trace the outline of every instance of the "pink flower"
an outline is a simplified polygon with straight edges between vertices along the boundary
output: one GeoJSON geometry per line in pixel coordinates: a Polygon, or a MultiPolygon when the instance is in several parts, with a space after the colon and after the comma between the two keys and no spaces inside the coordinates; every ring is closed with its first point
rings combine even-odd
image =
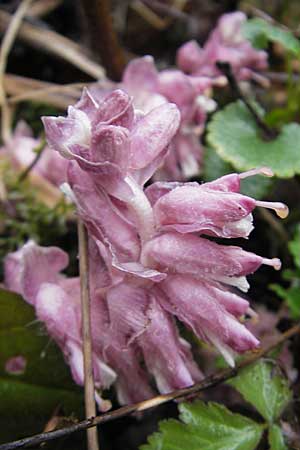
{"type": "MultiPolygon", "coordinates": [[[[94,373],[97,388],[108,386],[115,380],[119,401],[125,403],[144,399],[153,395],[149,382],[152,376],[160,392],[165,393],[177,388],[189,386],[201,378],[202,374],[194,361],[189,344],[181,338],[175,322],[175,317],[189,328],[201,339],[216,347],[223,355],[229,364],[233,365],[235,355],[257,347],[260,343],[242,322],[241,317],[252,312],[248,303],[233,287],[247,291],[249,286],[246,277],[264,264],[279,268],[281,262],[276,258],[271,260],[245,251],[236,246],[225,246],[207,239],[206,235],[225,238],[248,237],[253,227],[251,213],[256,206],[273,208],[283,218],[287,213],[287,207],[280,203],[261,202],[240,194],[240,179],[259,173],[271,175],[270,171],[264,168],[240,174],[231,174],[208,184],[156,182],[144,190],[144,184],[163,161],[169,144],[176,132],[179,124],[178,109],[173,105],[164,103],[145,114],[134,108],[127,94],[119,90],[109,94],[99,105],[86,91],[76,107],[70,107],[67,118],[44,118],[48,143],[69,160],[67,192],[75,203],[79,214],[87,226],[89,237],[90,276],[94,373]],[[147,370],[142,369],[142,359],[147,370]],[[138,392],[133,386],[139,386],[138,392]]],[[[58,249],[43,249],[31,243],[6,258],[6,282],[9,287],[18,291],[35,306],[39,319],[44,321],[49,332],[62,348],[77,383],[83,383],[81,340],[81,326],[78,279],[67,279],[59,273],[67,264],[66,254],[58,249]]]]}
{"type": "Polygon", "coordinates": [[[253,48],[249,41],[244,38],[242,34],[242,26],[246,20],[246,15],[241,12],[234,12],[236,13],[224,14],[218,21],[217,27],[213,30],[203,48],[198,45],[196,41],[190,41],[185,44],[178,50],[177,57],[177,63],[180,69],[189,74],[196,76],[217,77],[220,73],[216,66],[216,61],[228,62],[232,67],[234,73],[238,80],[247,80],[252,79],[258,81],[262,81],[263,77],[258,72],[267,68],[267,53],[253,48]]]}
{"type": "MultiPolygon", "coordinates": [[[[155,179],[183,180],[199,173],[202,157],[202,147],[200,143],[200,135],[203,133],[207,112],[215,108],[215,103],[209,98],[205,96],[205,92],[216,82],[209,77],[190,77],[177,69],[158,71],[151,56],[146,56],[132,60],[126,67],[119,87],[132,96],[134,107],[146,113],[159,106],[168,102],[173,102],[178,107],[181,114],[181,120],[179,130],[172,141],[169,153],[165,158],[162,166],[155,175],[155,179]]],[[[103,100],[103,90],[102,85],[91,89],[92,95],[99,101],[103,100]]]]}
{"type": "MultiPolygon", "coordinates": [[[[17,124],[14,134],[5,146],[1,149],[12,162],[15,168],[19,170],[25,170],[34,161],[36,154],[34,150],[41,145],[41,140],[34,138],[31,130],[25,122],[21,121],[17,124]]],[[[51,184],[58,187],[66,180],[66,172],[67,162],[59,154],[52,152],[48,146],[46,145],[40,158],[31,171],[38,175],[43,179],[47,181],[51,184]]]]}

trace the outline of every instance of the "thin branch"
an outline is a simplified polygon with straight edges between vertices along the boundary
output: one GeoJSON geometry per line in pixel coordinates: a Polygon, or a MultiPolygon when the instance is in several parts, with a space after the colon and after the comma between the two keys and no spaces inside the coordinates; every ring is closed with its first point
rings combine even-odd
{"type": "Polygon", "coordinates": [[[5,74],[5,87],[7,94],[10,94],[7,100],[10,105],[13,105],[22,101],[30,100],[39,102],[39,103],[43,102],[64,110],[67,106],[76,102],[80,96],[81,90],[80,86],[88,86],[90,83],[76,83],[68,85],[61,85],[34,79],[11,74],[5,74]],[[68,86],[73,86],[69,90],[68,86]]]}
{"type": "MultiPolygon", "coordinates": [[[[81,293],[82,328],[83,342],[84,368],[85,407],[86,417],[96,416],[95,391],[93,374],[92,351],[91,325],[90,310],[89,270],[88,259],[88,237],[86,229],[81,219],[78,219],[78,230],[79,252],[80,279],[81,293]]],[[[97,428],[87,430],[88,450],[98,450],[98,439],[97,428]]]]}
{"type": "Polygon", "coordinates": [[[116,81],[120,81],[124,69],[126,64],[126,58],[123,49],[119,43],[117,35],[115,31],[111,14],[110,0],[81,0],[84,12],[88,22],[88,27],[90,32],[92,49],[95,54],[98,53],[107,71],[109,77],[116,81]]]}
{"type": "Polygon", "coordinates": [[[25,180],[31,171],[33,169],[40,159],[45,148],[46,144],[46,140],[44,139],[43,138],[39,146],[35,149],[37,152],[36,156],[35,157],[31,163],[25,168],[23,172],[19,175],[18,182],[21,182],[25,180]]]}
{"type": "MultiPolygon", "coordinates": [[[[71,40],[53,31],[34,25],[24,22],[20,27],[18,36],[34,48],[40,48],[62,58],[92,77],[96,79],[101,79],[105,78],[105,72],[102,67],[86,55],[86,49],[85,49],[71,40]]],[[[0,9],[0,32],[3,32],[6,28],[11,18],[10,14],[0,9]]]]}
{"type": "Polygon", "coordinates": [[[294,82],[299,82],[300,77],[299,74],[295,73],[289,74],[291,73],[281,72],[273,72],[269,71],[264,73],[265,77],[267,77],[271,82],[280,83],[287,83],[291,80],[290,79],[294,82]]]}
{"type": "Polygon", "coordinates": [[[6,69],[8,56],[17,35],[17,34],[27,10],[32,2],[32,0],[22,0],[18,8],[13,16],[10,16],[11,20],[8,21],[6,25],[7,27],[2,42],[0,53],[0,100],[2,116],[1,125],[1,135],[4,142],[7,142],[11,135],[11,113],[7,103],[5,90],[4,85],[4,76],[6,69]]]}
{"type": "Polygon", "coordinates": [[[36,0],[34,4],[32,5],[28,11],[28,14],[25,15],[34,18],[36,18],[44,16],[48,14],[54,10],[58,7],[63,3],[63,0],[36,0]]]}
{"type": "Polygon", "coordinates": [[[13,450],[24,447],[32,446],[36,446],[44,442],[67,436],[75,432],[81,431],[131,414],[149,409],[173,400],[183,398],[215,386],[228,380],[237,375],[239,370],[250,365],[266,355],[275,348],[296,334],[300,333],[300,324],[297,324],[282,334],[266,347],[253,353],[247,358],[243,360],[234,368],[228,368],[206,378],[190,387],[177,390],[165,395],[159,395],[150,399],[131,405],[122,407],[113,411],[108,412],[96,417],[91,417],[74,425],[47,433],[43,433],[5,444],[0,445],[0,450],[13,450]]]}
{"type": "Polygon", "coordinates": [[[241,90],[239,85],[232,71],[231,65],[229,63],[221,61],[217,61],[216,65],[221,72],[226,76],[233,92],[237,94],[238,98],[240,98],[248,109],[255,120],[255,121],[258,126],[262,131],[264,135],[267,139],[273,139],[277,136],[277,132],[273,129],[268,126],[260,116],[241,90]]]}
{"type": "Polygon", "coordinates": [[[9,98],[8,103],[13,104],[28,100],[36,100],[41,101],[41,98],[43,98],[44,94],[50,94],[54,93],[58,94],[68,94],[73,97],[77,100],[83,87],[87,86],[87,83],[70,83],[72,84],[60,85],[55,85],[39,89],[28,90],[20,94],[18,94],[9,98]]]}

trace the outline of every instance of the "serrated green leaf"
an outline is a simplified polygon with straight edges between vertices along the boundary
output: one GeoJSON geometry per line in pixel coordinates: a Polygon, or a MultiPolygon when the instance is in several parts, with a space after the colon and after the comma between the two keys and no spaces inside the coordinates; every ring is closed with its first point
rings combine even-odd
{"type": "Polygon", "coordinates": [[[228,382],[228,383],[240,392],[245,399],[247,401],[254,406],[257,410],[267,421],[271,423],[280,417],[280,415],[291,399],[292,394],[288,386],[287,380],[279,373],[277,368],[270,362],[261,360],[254,364],[241,370],[237,376],[228,382]]]}
{"type": "Polygon", "coordinates": [[[216,112],[208,126],[208,142],[217,152],[222,159],[230,163],[239,171],[243,171],[251,169],[255,167],[266,166],[270,167],[277,176],[283,178],[293,177],[296,173],[300,173],[300,126],[295,123],[291,123],[282,127],[280,134],[274,139],[270,141],[264,141],[260,135],[260,132],[252,116],[245,105],[240,100],[227,106],[222,111],[216,112]]]}
{"type": "Polygon", "coordinates": [[[191,404],[179,404],[181,422],[173,419],[160,422],[159,432],[149,437],[148,444],[142,446],[140,450],[248,450],[254,450],[259,442],[264,428],[265,427],[239,414],[234,414],[222,405],[214,403],[205,403],[200,400],[191,404]]]}
{"type": "Polygon", "coordinates": [[[299,226],[294,236],[293,240],[289,242],[288,246],[289,250],[293,257],[295,266],[300,269],[300,228],[299,226]]]}
{"type": "MultiPolygon", "coordinates": [[[[211,181],[223,176],[227,174],[235,172],[235,170],[232,165],[224,161],[217,153],[213,148],[207,148],[205,153],[204,162],[203,177],[205,181],[211,181]]],[[[241,181],[241,192],[245,195],[258,199],[265,197],[273,184],[273,180],[270,178],[258,175],[257,176],[246,178],[241,181]]]]}
{"type": "Polygon", "coordinates": [[[299,55],[300,51],[300,42],[289,30],[285,30],[278,26],[273,25],[266,21],[260,18],[254,18],[249,20],[243,25],[242,32],[245,38],[249,40],[255,47],[260,48],[266,48],[268,41],[277,42],[281,44],[285,49],[295,55],[299,55]]]}
{"type": "Polygon", "coordinates": [[[274,424],[269,428],[268,437],[270,448],[270,450],[288,450],[287,446],[285,444],[283,435],[281,430],[279,426],[275,424],[274,424]]]}

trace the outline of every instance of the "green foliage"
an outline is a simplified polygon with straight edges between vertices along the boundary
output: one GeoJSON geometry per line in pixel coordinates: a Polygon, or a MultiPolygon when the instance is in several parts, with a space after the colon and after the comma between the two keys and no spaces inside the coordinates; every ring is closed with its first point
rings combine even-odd
{"type": "MultiPolygon", "coordinates": [[[[205,153],[204,165],[204,169],[203,176],[205,181],[211,181],[226,174],[235,172],[236,171],[232,165],[224,161],[213,148],[208,148],[205,153]]],[[[241,185],[241,192],[246,195],[250,196],[257,199],[260,199],[266,196],[270,190],[273,184],[274,180],[270,178],[259,175],[255,175],[257,176],[247,178],[242,180],[241,185]]]]}
{"type": "Polygon", "coordinates": [[[29,239],[32,239],[41,244],[50,245],[58,240],[60,236],[64,235],[67,231],[66,224],[67,215],[70,211],[72,207],[65,202],[63,198],[52,208],[47,206],[36,198],[35,190],[26,179],[22,182],[20,182],[9,166],[5,171],[5,179],[7,190],[7,199],[2,203],[0,211],[0,220],[1,224],[0,233],[0,260],[2,261],[7,253],[16,249],[29,239]]]}
{"type": "Polygon", "coordinates": [[[254,450],[260,440],[264,427],[245,417],[238,414],[234,414],[223,406],[215,403],[205,403],[200,400],[192,404],[179,404],[181,422],[174,420],[161,421],[160,425],[159,432],[150,437],[147,444],[141,447],[141,450],[231,450],[254,450]]]}
{"type": "Polygon", "coordinates": [[[296,269],[288,269],[284,271],[282,275],[285,280],[290,281],[290,285],[287,289],[278,284],[271,284],[270,287],[276,294],[286,302],[289,308],[291,317],[296,320],[300,318],[300,226],[298,226],[293,239],[289,242],[288,247],[293,259],[296,269]]]}
{"type": "Polygon", "coordinates": [[[290,52],[294,55],[298,56],[300,52],[300,43],[298,39],[288,30],[283,29],[282,27],[273,25],[270,23],[260,18],[254,18],[247,21],[244,25],[242,30],[244,37],[250,41],[254,47],[259,48],[266,48],[268,44],[268,41],[280,43],[286,50],[290,52]]]}
{"type": "Polygon", "coordinates": [[[228,382],[232,386],[239,391],[247,402],[251,403],[264,418],[268,422],[272,423],[278,419],[284,409],[291,400],[291,392],[286,381],[277,370],[276,366],[270,362],[261,360],[254,364],[241,370],[237,376],[228,382]]]}
{"type": "Polygon", "coordinates": [[[269,439],[270,450],[288,450],[287,446],[285,444],[282,432],[279,426],[275,424],[274,426],[274,424],[269,428],[268,441],[269,439]]]}
{"type": "Polygon", "coordinates": [[[231,163],[234,167],[240,171],[248,170],[254,167],[266,166],[270,167],[277,176],[283,178],[289,178],[300,172],[300,125],[293,123],[283,126],[278,136],[272,140],[264,140],[261,135],[257,125],[254,119],[243,102],[239,101],[230,104],[221,111],[217,112],[213,117],[208,126],[208,142],[225,162],[231,163]]]}
{"type": "Polygon", "coordinates": [[[274,364],[265,360],[261,360],[241,370],[237,376],[226,382],[241,393],[245,400],[251,404],[262,416],[267,423],[258,423],[242,415],[234,414],[222,405],[214,403],[208,403],[197,401],[193,403],[183,403],[179,405],[180,421],[172,419],[160,422],[158,431],[148,438],[148,444],[142,446],[140,450],[251,450],[256,448],[260,441],[263,432],[267,427],[270,445],[270,450],[286,450],[281,430],[277,422],[286,406],[290,402],[292,394],[285,379],[281,375],[274,364]]]}
{"type": "Polygon", "coordinates": [[[19,295],[0,289],[0,421],[8,425],[0,429],[0,440],[12,439],[40,431],[43,427],[57,406],[61,407],[66,415],[75,413],[79,418],[82,414],[83,399],[80,388],[75,385],[71,378],[69,370],[60,351],[46,333],[42,326],[36,320],[33,309],[19,295]],[[8,358],[22,356],[26,359],[25,372],[17,375],[8,373],[4,368],[8,358]]]}

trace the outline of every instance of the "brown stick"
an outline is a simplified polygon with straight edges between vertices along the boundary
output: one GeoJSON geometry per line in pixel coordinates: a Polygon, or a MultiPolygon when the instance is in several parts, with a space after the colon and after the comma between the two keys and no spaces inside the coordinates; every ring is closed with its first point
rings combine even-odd
{"type": "MultiPolygon", "coordinates": [[[[90,311],[89,271],[88,256],[88,236],[83,222],[79,218],[78,223],[79,258],[80,274],[81,296],[82,326],[83,344],[84,366],[84,377],[85,399],[85,407],[86,417],[96,416],[95,397],[94,399],[95,391],[93,374],[92,351],[91,326],[90,311]]],[[[93,428],[88,430],[87,431],[88,450],[98,450],[98,439],[97,428],[93,428]]]]}
{"type": "Polygon", "coordinates": [[[88,27],[90,32],[91,38],[92,51],[100,57],[103,64],[107,71],[109,77],[116,81],[120,81],[126,63],[126,59],[123,50],[118,41],[118,38],[114,28],[111,13],[109,0],[81,0],[84,12],[88,22],[88,27]]]}
{"type": "Polygon", "coordinates": [[[42,81],[11,74],[5,74],[4,84],[6,93],[10,95],[7,100],[9,105],[13,105],[22,101],[35,101],[40,103],[43,102],[63,110],[67,108],[68,105],[73,104],[79,99],[81,93],[82,87],[89,86],[89,83],[75,83],[68,85],[61,85],[42,81]]]}
{"type": "Polygon", "coordinates": [[[2,116],[1,125],[1,135],[4,142],[5,142],[10,138],[11,134],[11,112],[9,107],[7,103],[6,94],[4,86],[4,76],[6,69],[8,56],[14,42],[20,26],[25,15],[27,10],[32,2],[32,0],[23,0],[20,4],[14,15],[9,18],[12,20],[8,20],[5,29],[6,29],[4,37],[2,43],[0,53],[0,100],[2,116]]]}
{"type": "MultiPolygon", "coordinates": [[[[105,77],[105,73],[102,67],[87,56],[86,55],[86,50],[71,40],[53,31],[49,30],[27,23],[23,23],[20,27],[18,36],[34,48],[40,48],[62,58],[92,77],[96,79],[102,79],[105,77]]],[[[6,28],[11,18],[10,14],[0,9],[0,32],[3,32],[6,28]]]]}
{"type": "Polygon", "coordinates": [[[236,368],[228,368],[206,378],[190,387],[177,390],[165,395],[159,395],[150,399],[131,405],[122,407],[116,410],[108,412],[96,417],[91,417],[74,425],[47,433],[42,433],[16,441],[0,445],[0,450],[14,450],[19,448],[38,445],[44,442],[69,435],[75,432],[99,425],[137,412],[146,410],[164,403],[177,399],[181,399],[209,388],[217,385],[237,375],[239,370],[253,363],[296,334],[300,333],[300,324],[297,324],[282,334],[266,347],[256,352],[253,352],[250,356],[239,363],[236,368]]]}

